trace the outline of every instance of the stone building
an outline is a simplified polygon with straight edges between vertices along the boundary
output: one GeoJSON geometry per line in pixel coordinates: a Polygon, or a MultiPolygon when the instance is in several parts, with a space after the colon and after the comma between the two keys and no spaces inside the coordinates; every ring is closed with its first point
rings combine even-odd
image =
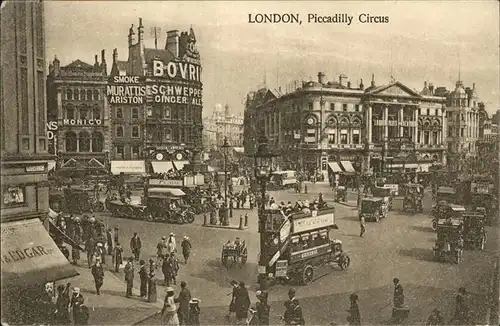
{"type": "Polygon", "coordinates": [[[245,116],[245,137],[249,137],[244,145],[250,149],[256,145],[248,140],[256,141],[259,135],[264,135],[268,138],[270,146],[281,153],[280,168],[301,170],[309,174],[321,174],[327,177],[329,170],[333,172],[379,171],[383,168],[426,171],[432,163],[443,163],[445,129],[444,110],[445,98],[430,93],[415,91],[395,80],[388,84],[377,86],[373,75],[370,87],[365,88],[362,79],[359,85],[353,85],[343,73],[335,81],[326,81],[324,73],[320,72],[317,81],[302,82],[302,87],[284,95],[278,90],[260,90],[256,93],[249,94],[245,116]]]}
{"type": "Polygon", "coordinates": [[[108,108],[105,92],[107,81],[107,67],[104,50],[101,51],[101,63],[98,62],[98,55],[95,55],[95,61],[93,65],[84,62],[78,59],[65,66],[61,66],[57,57],[49,64],[49,73],[47,77],[47,95],[48,109],[47,116],[50,123],[55,122],[58,126],[55,141],[56,153],[58,157],[57,164],[57,172],[66,175],[80,176],[102,174],[108,171],[107,161],[110,150],[108,108]]]}
{"type": "Polygon", "coordinates": [[[228,144],[234,148],[243,148],[243,116],[234,114],[230,112],[230,107],[226,104],[223,108],[221,104],[217,104],[214,109],[213,115],[211,121],[211,125],[213,125],[215,129],[216,133],[216,142],[217,146],[222,146],[225,138],[228,140],[228,144]]]}

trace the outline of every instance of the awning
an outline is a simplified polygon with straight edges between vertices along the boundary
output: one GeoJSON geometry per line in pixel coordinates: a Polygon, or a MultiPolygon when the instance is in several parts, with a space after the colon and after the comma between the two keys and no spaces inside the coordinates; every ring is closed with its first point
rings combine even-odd
{"type": "Polygon", "coordinates": [[[156,193],[169,194],[175,196],[184,196],[185,194],[181,189],[173,188],[149,188],[148,191],[148,193],[156,193]]]}
{"type": "Polygon", "coordinates": [[[341,161],[341,164],[345,171],[346,172],[355,172],[355,170],[350,161],[341,161]]]}
{"type": "Polygon", "coordinates": [[[1,232],[1,261],[2,287],[14,287],[24,288],[34,285],[44,285],[45,283],[64,279],[78,275],[78,273],[61,252],[44,227],[39,219],[28,220],[2,223],[1,232]]]}
{"type": "Polygon", "coordinates": [[[111,173],[114,175],[118,175],[122,173],[127,174],[142,174],[146,172],[145,162],[141,160],[126,160],[124,161],[111,161],[111,173]]]}
{"type": "Polygon", "coordinates": [[[151,162],[154,173],[166,173],[169,171],[174,169],[173,163],[169,161],[155,161],[151,162]]]}
{"type": "Polygon", "coordinates": [[[80,251],[85,251],[85,249],[83,248],[72,239],[60,229],[56,226],[54,222],[49,220],[49,225],[50,231],[51,233],[56,235],[56,237],[60,237],[61,240],[73,247],[76,247],[80,249],[80,251]]]}
{"type": "Polygon", "coordinates": [[[185,167],[183,166],[190,164],[189,161],[173,161],[174,165],[177,170],[181,170],[185,167]]]}
{"type": "Polygon", "coordinates": [[[328,165],[330,167],[331,171],[335,173],[340,172],[342,172],[342,170],[337,162],[329,162],[328,165]]]}

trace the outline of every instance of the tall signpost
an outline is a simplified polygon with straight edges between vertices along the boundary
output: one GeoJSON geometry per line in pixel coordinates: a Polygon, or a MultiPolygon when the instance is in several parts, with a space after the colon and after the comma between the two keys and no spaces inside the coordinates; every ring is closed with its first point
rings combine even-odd
{"type": "Polygon", "coordinates": [[[228,199],[227,201],[228,195],[228,186],[227,181],[228,183],[227,166],[227,157],[230,146],[228,143],[227,137],[224,137],[223,145],[221,146],[223,151],[224,160],[223,164],[224,170],[224,200],[225,208],[224,212],[225,215],[223,220],[225,225],[228,223],[228,208],[229,210],[228,203],[228,199]]]}

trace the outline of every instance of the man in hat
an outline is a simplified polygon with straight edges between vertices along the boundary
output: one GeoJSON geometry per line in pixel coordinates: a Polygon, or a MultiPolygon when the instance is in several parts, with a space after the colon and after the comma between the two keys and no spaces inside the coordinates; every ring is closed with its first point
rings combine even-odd
{"type": "Polygon", "coordinates": [[[94,239],[90,238],[88,238],[85,242],[85,249],[87,253],[88,267],[91,268],[93,261],[95,250],[96,245],[94,239]]]}
{"type": "Polygon", "coordinates": [[[140,268],[139,273],[141,285],[140,286],[140,296],[141,298],[145,298],[147,297],[148,277],[149,277],[147,269],[145,265],[145,261],[144,260],[140,260],[140,268]]]}
{"type": "Polygon", "coordinates": [[[119,242],[119,227],[115,227],[114,230],[114,240],[113,238],[115,245],[119,242]]]}
{"type": "Polygon", "coordinates": [[[187,262],[189,258],[192,247],[192,246],[189,240],[189,237],[185,236],[184,236],[183,240],[181,243],[182,251],[185,262],[186,265],[187,263],[187,262]]]}
{"type": "Polygon", "coordinates": [[[130,243],[130,247],[135,259],[135,261],[139,261],[139,258],[142,245],[141,240],[136,232],[134,235],[131,239],[130,243]]]}
{"type": "Polygon", "coordinates": [[[168,248],[166,238],[165,236],[162,236],[161,240],[158,242],[157,247],[157,260],[156,262],[157,266],[161,266],[163,263],[163,261],[166,257],[168,250],[168,248]]]}
{"type": "Polygon", "coordinates": [[[260,291],[260,290],[256,292],[256,296],[258,300],[256,304],[256,315],[259,321],[259,325],[269,325],[270,306],[268,304],[268,292],[266,291],[260,291]]]}
{"type": "Polygon", "coordinates": [[[395,287],[394,288],[393,302],[395,308],[400,308],[404,306],[404,294],[402,284],[401,286],[400,281],[398,278],[394,278],[393,281],[395,287]]]}
{"type": "Polygon", "coordinates": [[[80,292],[80,288],[78,287],[74,287],[73,289],[73,293],[70,302],[70,307],[72,310],[73,317],[74,321],[76,319],[75,316],[78,312],[79,307],[84,304],[84,298],[80,292]]]}
{"type": "Polygon", "coordinates": [[[299,302],[296,298],[296,293],[295,289],[291,288],[288,293],[289,300],[285,301],[285,310],[283,318],[285,322],[285,325],[305,325],[305,323],[302,312],[299,302]]]}
{"type": "Polygon", "coordinates": [[[113,241],[112,232],[111,228],[108,228],[107,232],[106,230],[107,245],[108,255],[112,255],[113,253],[113,241]]]}
{"type": "Polygon", "coordinates": [[[124,269],[126,286],[126,297],[128,298],[132,296],[132,292],[134,276],[134,272],[135,272],[133,263],[135,258],[131,257],[130,257],[124,269]]]}
{"type": "Polygon", "coordinates": [[[189,290],[188,290],[186,282],[182,281],[181,284],[181,290],[179,294],[178,298],[175,299],[175,302],[178,303],[178,309],[177,311],[179,319],[180,325],[187,325],[189,310],[189,303],[191,299],[191,295],[189,290]]]}
{"type": "Polygon", "coordinates": [[[91,272],[94,278],[95,286],[97,295],[100,295],[100,289],[103,285],[104,273],[103,267],[101,263],[101,259],[100,257],[96,257],[95,262],[91,269],[91,272]]]}
{"type": "Polygon", "coordinates": [[[189,309],[187,325],[200,325],[199,317],[200,313],[200,309],[199,304],[200,304],[200,300],[196,298],[193,298],[189,303],[189,309]]]}
{"type": "Polygon", "coordinates": [[[350,295],[350,309],[346,311],[350,312],[348,317],[347,318],[348,323],[349,321],[349,325],[361,325],[361,320],[358,302],[358,296],[355,292],[350,295]]]}
{"type": "Polygon", "coordinates": [[[167,242],[167,245],[169,254],[171,254],[175,252],[177,252],[176,245],[175,235],[174,233],[170,233],[169,238],[167,242]]]}
{"type": "Polygon", "coordinates": [[[95,254],[95,258],[100,258],[102,264],[105,264],[105,260],[106,252],[102,242],[98,242],[96,248],[95,254]]]}
{"type": "Polygon", "coordinates": [[[248,310],[251,304],[249,296],[248,291],[244,282],[240,281],[238,286],[236,290],[236,295],[234,303],[235,311],[237,322],[240,321],[245,320],[248,316],[248,310]]]}

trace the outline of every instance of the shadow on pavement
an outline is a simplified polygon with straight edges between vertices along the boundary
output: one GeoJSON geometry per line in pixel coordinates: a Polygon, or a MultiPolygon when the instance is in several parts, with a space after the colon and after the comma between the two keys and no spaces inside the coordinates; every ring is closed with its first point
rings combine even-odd
{"type": "Polygon", "coordinates": [[[416,231],[427,232],[432,233],[430,232],[434,232],[429,224],[429,226],[417,226],[413,225],[409,227],[412,227],[410,228],[416,231]]]}
{"type": "Polygon", "coordinates": [[[399,250],[399,254],[403,256],[406,256],[415,258],[419,260],[428,261],[435,261],[433,254],[432,248],[427,249],[419,248],[413,248],[409,250],[405,249],[403,249],[399,250]]]}
{"type": "Polygon", "coordinates": [[[227,268],[223,266],[220,259],[210,259],[205,263],[202,270],[196,273],[189,274],[190,276],[205,280],[216,284],[223,287],[228,287],[231,280],[241,281],[245,281],[248,285],[256,279],[257,264],[247,262],[245,265],[241,266],[235,264],[230,266],[227,268]]]}

